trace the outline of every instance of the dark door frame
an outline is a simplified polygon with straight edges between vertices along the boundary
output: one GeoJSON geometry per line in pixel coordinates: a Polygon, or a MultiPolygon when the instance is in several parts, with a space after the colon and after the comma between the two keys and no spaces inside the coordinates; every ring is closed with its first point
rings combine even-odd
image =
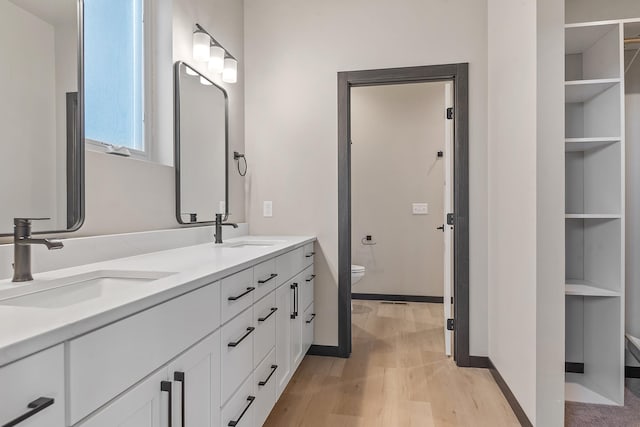
{"type": "Polygon", "coordinates": [[[338,72],[338,220],[339,320],[338,357],[349,357],[352,349],[351,324],[351,168],[350,89],[354,87],[439,81],[453,81],[454,87],[454,239],[454,308],[455,322],[454,345],[454,358],[458,366],[471,366],[469,351],[469,183],[468,164],[469,152],[468,63],[370,70],[338,72]]]}

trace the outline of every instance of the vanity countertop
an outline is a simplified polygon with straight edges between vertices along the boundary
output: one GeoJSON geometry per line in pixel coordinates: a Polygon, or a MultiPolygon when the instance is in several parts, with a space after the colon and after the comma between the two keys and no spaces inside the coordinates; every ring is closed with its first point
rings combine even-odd
{"type": "Polygon", "coordinates": [[[227,240],[224,245],[204,244],[139,255],[42,273],[34,274],[34,281],[27,284],[16,284],[8,280],[0,280],[0,366],[4,365],[136,313],[223,278],[263,261],[287,252],[293,249],[315,241],[316,237],[304,236],[244,236],[227,240]],[[96,271],[126,271],[171,273],[167,276],[142,285],[131,286],[120,292],[105,295],[66,307],[45,308],[2,304],[7,294],[20,287],[37,287],[54,280],[96,271]],[[240,248],[229,247],[235,243],[251,241],[257,242],[267,240],[278,242],[270,246],[247,246],[240,248]]]}

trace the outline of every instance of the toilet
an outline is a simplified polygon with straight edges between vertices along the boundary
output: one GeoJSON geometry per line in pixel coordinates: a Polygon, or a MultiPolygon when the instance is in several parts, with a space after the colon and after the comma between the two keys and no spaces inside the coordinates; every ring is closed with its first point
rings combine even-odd
{"type": "Polygon", "coordinates": [[[364,277],[365,273],[365,266],[353,265],[351,267],[351,283],[352,287],[357,283],[364,277]]]}

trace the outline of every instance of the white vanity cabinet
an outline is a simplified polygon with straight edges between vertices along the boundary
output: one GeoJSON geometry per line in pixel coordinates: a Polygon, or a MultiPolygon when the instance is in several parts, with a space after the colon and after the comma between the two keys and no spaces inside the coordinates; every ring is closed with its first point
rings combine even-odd
{"type": "Polygon", "coordinates": [[[65,421],[64,366],[64,356],[63,345],[59,345],[0,368],[0,423],[3,426],[30,427],[42,427],[63,426],[65,421]]]}
{"type": "Polygon", "coordinates": [[[278,256],[243,264],[242,269],[219,280],[173,298],[0,368],[0,383],[13,385],[0,388],[0,423],[3,427],[33,410],[30,405],[40,410],[16,424],[7,425],[23,427],[239,427],[257,427],[263,424],[313,341],[313,330],[307,314],[313,310],[312,261],[313,244],[294,248],[278,256]]]}

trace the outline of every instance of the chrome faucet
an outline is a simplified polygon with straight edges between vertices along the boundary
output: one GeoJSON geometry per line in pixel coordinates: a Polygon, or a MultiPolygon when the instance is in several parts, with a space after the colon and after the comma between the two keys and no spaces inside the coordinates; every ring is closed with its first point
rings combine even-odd
{"type": "Polygon", "coordinates": [[[238,228],[238,225],[235,223],[224,223],[223,220],[223,215],[221,214],[216,214],[215,217],[215,236],[214,234],[216,244],[221,244],[223,243],[222,238],[222,226],[231,226],[234,228],[238,228]]]}
{"type": "Polygon", "coordinates": [[[63,243],[59,241],[55,241],[46,239],[36,239],[31,237],[31,220],[44,220],[50,218],[14,218],[14,269],[13,282],[21,282],[34,280],[31,273],[31,245],[38,244],[44,245],[50,250],[60,249],[63,248],[63,243]]]}

